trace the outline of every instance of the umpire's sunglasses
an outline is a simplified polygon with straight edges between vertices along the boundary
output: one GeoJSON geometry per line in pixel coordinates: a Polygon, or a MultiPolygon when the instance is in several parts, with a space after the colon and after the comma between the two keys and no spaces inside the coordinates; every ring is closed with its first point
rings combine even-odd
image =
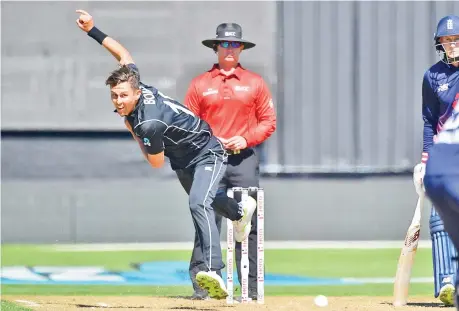
{"type": "Polygon", "coordinates": [[[218,44],[223,48],[229,48],[231,46],[233,48],[237,48],[241,47],[242,43],[241,42],[233,41],[223,41],[218,44]]]}

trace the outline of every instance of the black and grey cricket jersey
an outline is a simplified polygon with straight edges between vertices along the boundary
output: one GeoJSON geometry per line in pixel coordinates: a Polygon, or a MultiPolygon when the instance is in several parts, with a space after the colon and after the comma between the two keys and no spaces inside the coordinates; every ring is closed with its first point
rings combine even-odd
{"type": "MultiPolygon", "coordinates": [[[[154,87],[141,83],[141,95],[139,101],[134,110],[130,115],[126,117],[134,132],[143,142],[143,146],[148,154],[157,154],[164,151],[165,156],[169,158],[173,170],[186,168],[195,163],[204,157],[206,153],[219,154],[223,156],[225,152],[220,142],[212,135],[212,131],[208,123],[194,115],[189,109],[177,101],[163,94],[154,87]]],[[[138,70],[134,64],[129,64],[130,67],[138,70]]]]}

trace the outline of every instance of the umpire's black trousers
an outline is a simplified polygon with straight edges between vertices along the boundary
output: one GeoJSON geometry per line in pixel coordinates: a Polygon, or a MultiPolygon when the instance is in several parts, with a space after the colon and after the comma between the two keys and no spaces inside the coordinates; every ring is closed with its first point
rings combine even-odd
{"type": "MultiPolygon", "coordinates": [[[[228,164],[225,172],[220,182],[217,196],[225,196],[228,188],[235,187],[259,187],[259,157],[254,149],[249,148],[242,151],[238,154],[228,156],[228,164]]],[[[256,211],[253,215],[251,223],[252,225],[248,240],[249,248],[249,294],[252,296],[257,293],[257,215],[256,211]]],[[[195,291],[199,291],[200,289],[195,280],[196,274],[200,271],[205,270],[205,264],[204,257],[201,251],[200,240],[197,234],[195,234],[195,240],[189,269],[190,275],[195,291]]],[[[241,271],[240,267],[241,253],[241,243],[236,243],[235,251],[236,253],[236,262],[239,282],[241,285],[241,271]]],[[[222,216],[216,213],[215,216],[219,233],[221,233],[222,216]]],[[[215,204],[219,205],[218,199],[215,204]]]]}

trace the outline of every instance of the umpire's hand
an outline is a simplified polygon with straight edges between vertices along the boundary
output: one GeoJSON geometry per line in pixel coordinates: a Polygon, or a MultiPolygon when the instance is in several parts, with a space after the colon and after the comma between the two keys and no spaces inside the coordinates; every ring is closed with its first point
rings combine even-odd
{"type": "Polygon", "coordinates": [[[83,10],[76,10],[76,13],[79,13],[80,15],[76,22],[79,28],[86,32],[86,33],[90,31],[94,26],[94,23],[93,18],[90,14],[83,10]]]}

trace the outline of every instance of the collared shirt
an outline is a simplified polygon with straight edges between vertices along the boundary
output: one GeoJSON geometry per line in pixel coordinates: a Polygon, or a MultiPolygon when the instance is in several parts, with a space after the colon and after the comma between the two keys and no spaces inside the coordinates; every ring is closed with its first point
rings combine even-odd
{"type": "Polygon", "coordinates": [[[209,123],[215,135],[226,139],[236,136],[241,136],[245,138],[249,147],[256,146],[271,136],[276,127],[276,117],[271,94],[268,87],[262,77],[244,68],[239,63],[233,73],[227,76],[220,71],[217,63],[210,70],[194,78],[189,87],[184,103],[188,108],[201,118],[209,123]]]}
{"type": "MultiPolygon", "coordinates": [[[[157,154],[163,151],[165,156],[169,158],[173,170],[186,168],[204,158],[206,154],[220,154],[224,155],[224,151],[221,145],[215,137],[213,137],[211,128],[207,123],[196,116],[183,105],[171,98],[163,94],[154,87],[141,83],[140,87],[141,95],[135,108],[131,114],[125,117],[132,128],[134,133],[143,142],[143,147],[148,154],[157,154]]],[[[130,67],[138,70],[134,64],[129,64],[130,67]]]]}

